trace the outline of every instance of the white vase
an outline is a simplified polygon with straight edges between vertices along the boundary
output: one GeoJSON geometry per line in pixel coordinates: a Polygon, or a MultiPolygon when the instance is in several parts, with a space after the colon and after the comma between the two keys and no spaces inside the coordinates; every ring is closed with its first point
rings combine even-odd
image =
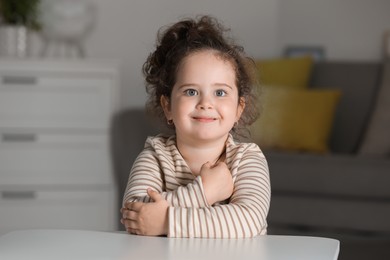
{"type": "Polygon", "coordinates": [[[28,56],[29,39],[28,30],[25,26],[21,26],[1,25],[0,28],[0,55],[4,57],[15,57],[22,58],[28,56]]]}
{"type": "Polygon", "coordinates": [[[96,17],[96,6],[88,1],[80,0],[57,0],[49,2],[42,6],[42,13],[41,17],[42,27],[42,36],[44,41],[44,45],[41,54],[43,56],[47,56],[50,51],[56,51],[60,53],[62,48],[66,55],[70,55],[73,53],[81,57],[86,56],[83,44],[86,37],[93,27],[96,17]]]}

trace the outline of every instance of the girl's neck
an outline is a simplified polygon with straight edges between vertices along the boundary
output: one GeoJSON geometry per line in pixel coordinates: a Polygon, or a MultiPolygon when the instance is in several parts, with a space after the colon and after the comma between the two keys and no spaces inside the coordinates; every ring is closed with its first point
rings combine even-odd
{"type": "Polygon", "coordinates": [[[184,140],[177,139],[177,146],[179,151],[194,175],[199,175],[200,169],[204,163],[209,162],[212,164],[216,164],[218,162],[224,161],[225,157],[225,153],[226,141],[228,139],[223,139],[210,143],[202,143],[204,144],[197,143],[196,145],[189,143],[182,141],[184,140]]]}

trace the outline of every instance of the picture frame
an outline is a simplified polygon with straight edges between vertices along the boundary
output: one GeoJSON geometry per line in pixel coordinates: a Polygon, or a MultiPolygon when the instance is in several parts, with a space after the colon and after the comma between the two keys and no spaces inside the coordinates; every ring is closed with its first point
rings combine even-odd
{"type": "Polygon", "coordinates": [[[284,56],[287,57],[295,57],[311,55],[315,61],[320,61],[325,59],[325,50],[323,47],[319,46],[287,46],[284,51],[284,56]]]}

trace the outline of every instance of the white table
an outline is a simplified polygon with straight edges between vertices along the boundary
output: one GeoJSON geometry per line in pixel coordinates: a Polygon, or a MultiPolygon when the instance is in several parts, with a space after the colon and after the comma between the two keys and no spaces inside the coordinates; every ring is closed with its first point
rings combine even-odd
{"type": "Polygon", "coordinates": [[[130,260],[167,259],[173,260],[180,259],[222,259],[227,260],[234,259],[249,260],[254,259],[279,260],[283,259],[296,260],[314,259],[319,260],[336,260],[339,252],[339,241],[327,238],[295,236],[276,236],[270,235],[257,237],[250,239],[192,239],[157,237],[147,237],[131,235],[119,232],[115,233],[77,230],[22,230],[8,233],[0,237],[0,259],[12,260],[17,259],[37,259],[41,260],[50,259],[95,259],[126,259],[130,260]]]}

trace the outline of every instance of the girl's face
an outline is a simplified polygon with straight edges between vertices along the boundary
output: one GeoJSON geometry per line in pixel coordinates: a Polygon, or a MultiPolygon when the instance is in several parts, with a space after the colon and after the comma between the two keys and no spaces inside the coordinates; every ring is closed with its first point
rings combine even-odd
{"type": "Polygon", "coordinates": [[[234,68],[231,62],[223,59],[211,50],[207,50],[193,53],[184,58],[179,67],[176,77],[176,82],[172,90],[170,101],[164,95],[161,99],[161,103],[168,120],[173,120],[175,126],[177,138],[183,140],[197,144],[206,141],[226,140],[230,130],[239,119],[245,106],[243,98],[239,99],[236,83],[236,76],[234,68]]]}

